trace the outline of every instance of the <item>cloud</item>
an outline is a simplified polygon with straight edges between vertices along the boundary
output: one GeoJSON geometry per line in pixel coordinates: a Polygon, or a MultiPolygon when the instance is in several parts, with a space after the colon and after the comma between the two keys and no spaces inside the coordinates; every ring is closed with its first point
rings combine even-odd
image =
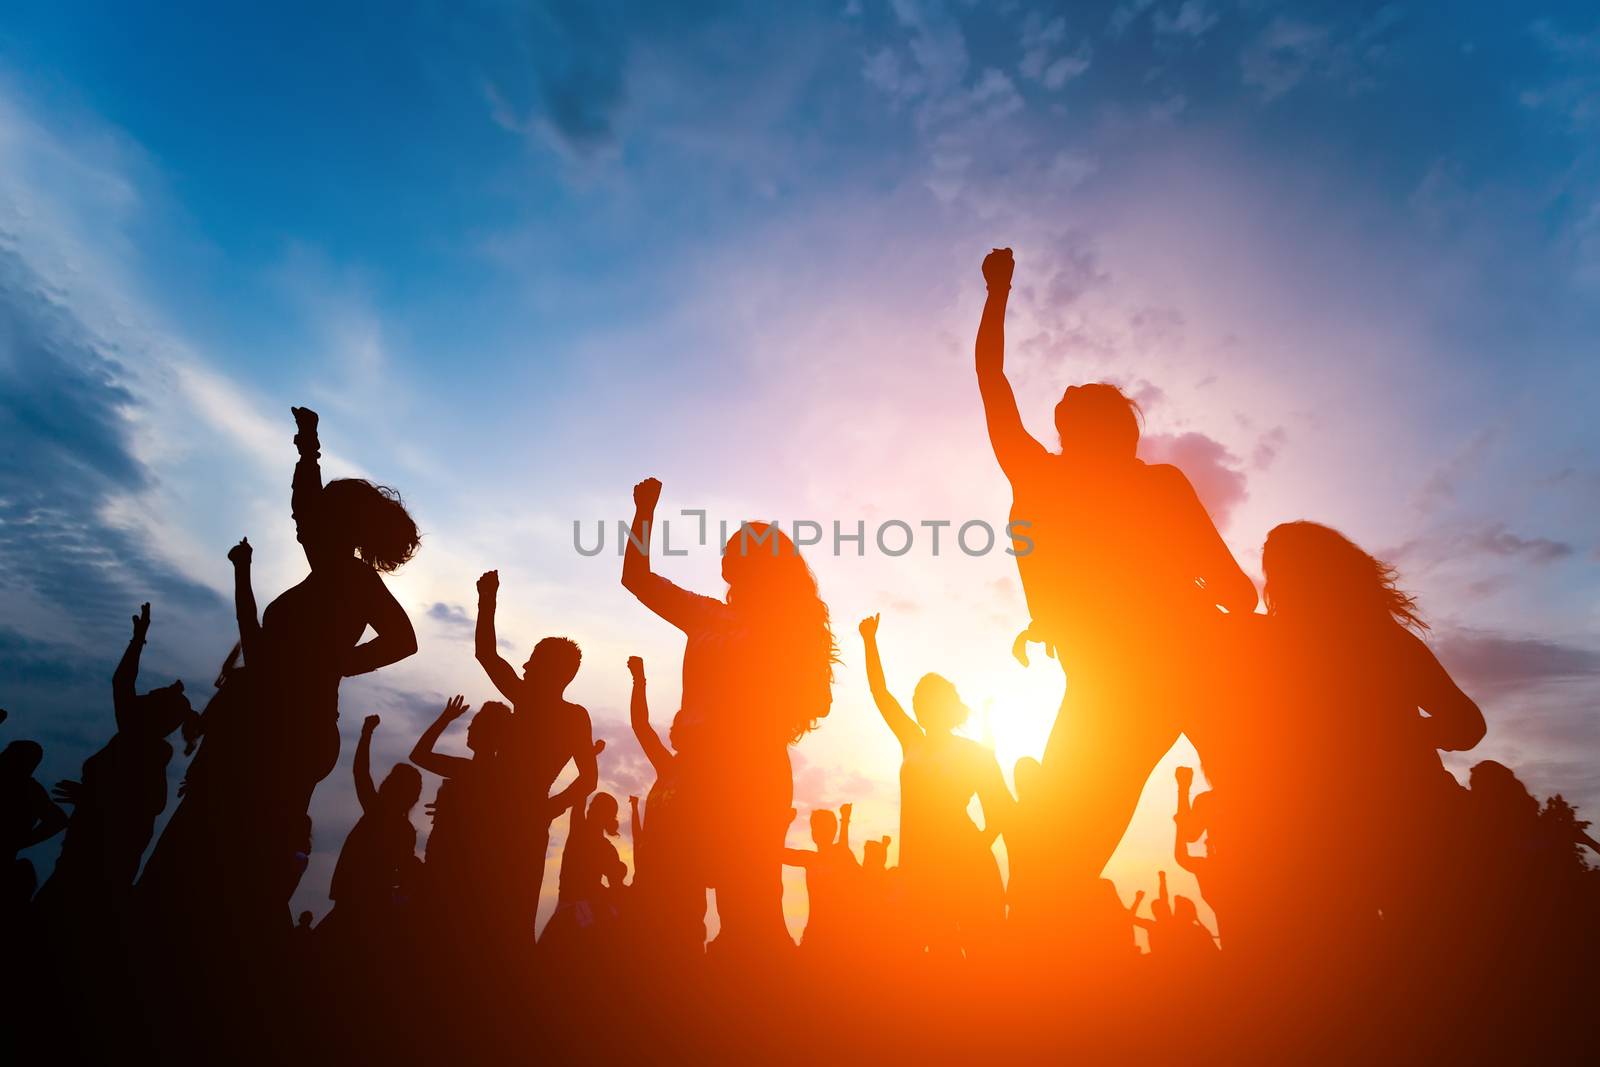
{"type": "Polygon", "coordinates": [[[1170,463],[1184,472],[1218,527],[1226,527],[1234,508],[1247,497],[1245,473],[1239,468],[1239,459],[1221,443],[1201,433],[1191,431],[1179,434],[1146,434],[1140,439],[1139,456],[1149,463],[1170,463]]]}
{"type": "Polygon", "coordinates": [[[1477,690],[1493,695],[1540,686],[1554,682],[1600,679],[1600,650],[1538,637],[1520,637],[1484,630],[1460,628],[1450,630],[1434,638],[1432,644],[1440,660],[1468,692],[1477,690]]]}
{"type": "Polygon", "coordinates": [[[1502,521],[1495,522],[1414,539],[1381,554],[1392,562],[1412,562],[1428,566],[1472,556],[1486,556],[1514,560],[1533,565],[1548,565],[1574,556],[1578,550],[1570,543],[1542,536],[1526,537],[1508,530],[1502,521]]]}
{"type": "Polygon", "coordinates": [[[463,606],[456,604],[447,604],[443,602],[435,602],[426,609],[425,613],[427,617],[448,627],[455,628],[472,629],[475,624],[474,619],[468,615],[463,606]]]}
{"type": "Polygon", "coordinates": [[[1219,17],[1218,13],[1202,0],[1184,0],[1175,12],[1164,10],[1157,11],[1152,18],[1153,29],[1159,34],[1174,36],[1185,36],[1197,39],[1218,23],[1219,17]]]}
{"type": "Polygon", "coordinates": [[[1258,90],[1263,100],[1271,101],[1291,91],[1325,59],[1330,35],[1326,28],[1286,16],[1280,15],[1275,17],[1244,50],[1240,57],[1240,70],[1244,85],[1258,90]]]}

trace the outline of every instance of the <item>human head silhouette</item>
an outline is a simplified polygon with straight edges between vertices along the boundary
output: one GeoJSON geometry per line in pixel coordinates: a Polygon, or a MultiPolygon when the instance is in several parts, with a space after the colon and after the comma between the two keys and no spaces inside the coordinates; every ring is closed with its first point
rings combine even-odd
{"type": "Polygon", "coordinates": [[[306,930],[310,929],[312,925],[313,915],[311,911],[306,910],[299,913],[297,921],[297,926],[301,929],[306,930]]]}
{"type": "Polygon", "coordinates": [[[810,815],[810,830],[813,843],[817,845],[819,849],[833,845],[837,837],[838,821],[833,811],[826,809],[816,809],[810,815]]]}
{"type": "Polygon", "coordinates": [[[139,729],[152,738],[164,738],[182,727],[186,744],[186,751],[192,752],[198,733],[198,714],[193,710],[180,679],[169,685],[154,689],[137,697],[139,729]]]}
{"type": "Polygon", "coordinates": [[[541,689],[554,694],[561,694],[575,677],[581,664],[582,655],[579,646],[569,638],[553,636],[539,640],[524,665],[524,678],[541,689]]]}
{"type": "Polygon", "coordinates": [[[19,780],[29,778],[33,775],[42,760],[43,750],[39,743],[29,740],[19,740],[9,743],[0,753],[0,779],[19,780]]]}
{"type": "Polygon", "coordinates": [[[870,871],[882,871],[886,868],[888,845],[887,839],[867,840],[863,846],[863,868],[870,871]]]}
{"type": "Polygon", "coordinates": [[[1173,897],[1172,913],[1175,920],[1183,925],[1191,925],[1198,922],[1198,916],[1195,903],[1188,897],[1181,895],[1177,895],[1173,897]]]}
{"type": "Polygon", "coordinates": [[[341,556],[353,552],[376,570],[386,573],[394,571],[411,558],[420,543],[420,533],[397,492],[389,487],[376,485],[363,479],[336,479],[325,484],[320,497],[317,520],[311,528],[315,544],[307,544],[308,548],[341,556]]]}
{"type": "Polygon", "coordinates": [[[606,834],[616,836],[620,833],[619,816],[619,803],[612,794],[605,792],[596,792],[588,804],[588,820],[591,825],[597,827],[606,834]]]}
{"type": "Polygon", "coordinates": [[[493,754],[499,750],[512,715],[511,709],[504,703],[497,701],[485,701],[469,723],[466,741],[469,750],[476,754],[493,754]]]}
{"type": "Polygon", "coordinates": [[[1494,760],[1484,760],[1473,766],[1469,774],[1470,797],[1475,807],[1499,821],[1514,822],[1526,822],[1538,818],[1540,807],[1538,801],[1509,767],[1494,760]]]}
{"type": "Polygon", "coordinates": [[[832,664],[837,656],[827,606],[820,596],[815,577],[791,539],[774,524],[746,521],[724,546],[721,570],[728,587],[726,602],[744,617],[749,637],[743,654],[753,683],[758,682],[774,694],[769,706],[779,728],[794,742],[828,713],[831,706],[832,664]]]}
{"type": "Polygon", "coordinates": [[[918,723],[926,730],[932,732],[950,732],[963,725],[971,711],[961,699],[955,685],[939,674],[930,672],[921,678],[914,689],[912,698],[913,710],[918,723]]]}
{"type": "Polygon", "coordinates": [[[1276,526],[1267,536],[1262,555],[1266,602],[1269,614],[1299,621],[1336,620],[1368,624],[1387,619],[1420,630],[1428,629],[1418,612],[1414,598],[1398,588],[1396,569],[1366,552],[1336,530],[1318,523],[1298,521],[1276,526]]]}
{"type": "Polygon", "coordinates": [[[1140,435],[1138,405],[1115,385],[1099,382],[1068,387],[1056,407],[1054,416],[1063,455],[1079,461],[1098,462],[1118,462],[1135,459],[1140,435]]]}
{"type": "Polygon", "coordinates": [[[397,763],[378,788],[379,803],[390,812],[403,815],[409,812],[420,797],[422,782],[420,772],[408,763],[397,763]]]}

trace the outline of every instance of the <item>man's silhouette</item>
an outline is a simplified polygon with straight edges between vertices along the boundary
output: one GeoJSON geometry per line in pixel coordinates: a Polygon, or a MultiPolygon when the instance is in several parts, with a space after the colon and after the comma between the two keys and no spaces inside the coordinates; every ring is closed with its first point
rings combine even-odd
{"type": "Polygon", "coordinates": [[[531,936],[542,883],[551,822],[573,805],[581,805],[597,785],[598,775],[591,721],[586,709],[563,696],[581,664],[581,651],[571,639],[550,636],[538,642],[526,662],[521,676],[498,654],[495,621],[499,580],[497,570],[484,573],[477,582],[479,597],[475,641],[476,656],[489,678],[514,709],[497,762],[508,788],[506,817],[513,830],[507,866],[505,916],[519,937],[531,936]],[[576,765],[577,775],[567,787],[551,796],[551,789],[569,762],[576,765]]]}
{"type": "Polygon", "coordinates": [[[1027,635],[1058,654],[1068,677],[1068,689],[1045,751],[1044,766],[1058,800],[1065,877],[1080,884],[1096,878],[1124,833],[1150,771],[1176,740],[1183,726],[1182,710],[1209,695],[1202,669],[1213,658],[1206,653],[1220,605],[1232,613],[1255,610],[1256,588],[1236,564],[1184,474],[1172,466],[1145,464],[1136,457],[1139,429],[1136,406],[1114,386],[1103,383],[1069,387],[1054,411],[1061,451],[1052,453],[1026,430],[1004,368],[1004,320],[1013,267],[1010,249],[996,249],[982,264],[988,292],[974,352],[991,445],[1013,491],[1014,547],[1031,617],[1027,635]]]}

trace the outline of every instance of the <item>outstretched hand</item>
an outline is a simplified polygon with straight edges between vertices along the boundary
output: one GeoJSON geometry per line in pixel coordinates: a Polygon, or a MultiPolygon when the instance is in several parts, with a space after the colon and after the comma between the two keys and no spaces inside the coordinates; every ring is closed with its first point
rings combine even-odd
{"type": "Polygon", "coordinates": [[[146,602],[141,605],[139,614],[132,617],[133,639],[138,640],[144,640],[150,625],[150,604],[146,602]]]}
{"type": "Polygon", "coordinates": [[[1002,289],[1010,287],[1014,269],[1013,251],[1009,248],[994,248],[985,258],[982,265],[982,272],[987,285],[991,289],[1002,289]]]}
{"type": "Polygon", "coordinates": [[[453,721],[463,715],[468,709],[463,696],[458,694],[447,701],[444,710],[444,716],[447,721],[453,721]]]}
{"type": "Polygon", "coordinates": [[[365,717],[362,728],[363,736],[370,736],[376,729],[380,723],[380,717],[374,713],[365,717]]]}
{"type": "Polygon", "coordinates": [[[80,801],[83,787],[80,781],[67,779],[57,782],[52,792],[52,798],[60,804],[75,805],[80,801]]]}
{"type": "Polygon", "coordinates": [[[653,511],[658,502],[662,488],[662,484],[658,478],[650,477],[641,481],[634,486],[633,495],[636,509],[642,511],[653,511]]]}
{"type": "Polygon", "coordinates": [[[480,597],[492,597],[497,595],[499,584],[498,570],[485,571],[479,578],[476,587],[480,597]]]}
{"type": "Polygon", "coordinates": [[[253,550],[246,537],[231,548],[227,554],[227,559],[237,567],[247,566],[252,562],[253,550]]]}
{"type": "Polygon", "coordinates": [[[858,627],[860,634],[865,641],[875,641],[879,626],[880,614],[874,614],[862,619],[858,627]]]}

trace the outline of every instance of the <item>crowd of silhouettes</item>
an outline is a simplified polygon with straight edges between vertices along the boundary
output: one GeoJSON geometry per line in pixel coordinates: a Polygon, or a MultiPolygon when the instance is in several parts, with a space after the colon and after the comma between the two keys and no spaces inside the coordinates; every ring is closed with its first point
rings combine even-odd
{"type": "Polygon", "coordinates": [[[723,547],[720,594],[690,592],[653,570],[651,542],[661,483],[639,481],[620,580],[630,594],[685,637],[680,699],[664,738],[652,722],[644,660],[629,658],[631,728],[654,776],[642,798],[597,791],[604,748],[584,707],[567,697],[584,657],[568,637],[540,639],[519,671],[500,655],[497,571],[478,579],[475,658],[504,702],[451,699],[380,782],[370,765],[379,716],[365,716],[351,766],[360,815],[339,849],[323,918],[289,909],[313,853],[312,795],[338,762],[341,679],[386,668],[417,651],[415,631],[383,579],[418,551],[419,531],[395,491],[357,479],[322,481],[317,414],[296,407],[291,513],[310,573],[258,613],[247,538],[231,548],[238,636],[201,711],[180,682],[138,691],[152,608],[143,604],[112,680],[113,730],[76,779],[43,786],[38,743],[11,739],[0,752],[0,920],[10,1034],[46,1033],[67,1056],[206,1062],[476,1062],[515,1053],[577,1059],[966,1057],[971,1054],[1340,1058],[1567,1051],[1586,1041],[1600,945],[1600,845],[1561,796],[1540,803],[1504,764],[1480,760],[1463,786],[1440,755],[1475,748],[1487,724],[1423,640],[1428,626],[1393,569],[1326,525],[1296,521],[1273,528],[1262,550],[1265,609],[1182,471],[1137,459],[1141,412],[1114,384],[1072,385],[1056,407],[1057,451],[1028,434],[1004,370],[1004,321],[1014,262],[1003,248],[982,263],[988,291],[974,354],[989,437],[1029,540],[1016,557],[1029,614],[1013,643],[1019,660],[1037,643],[1063,667],[1066,692],[1044,752],[1017,761],[1009,786],[992,749],[959,733],[970,712],[954,682],[930,670],[912,686],[909,713],[891,691],[874,614],[859,623],[868,694],[900,746],[899,833],[851,845],[852,803],[806,812],[811,848],[787,846],[796,811],[790,749],[830,714],[840,655],[827,605],[798,547],[774,525],[747,522],[723,547]],[[1159,871],[1154,901],[1101,877],[1155,766],[1183,734],[1202,763],[1177,769],[1172,863],[1193,876],[1215,925],[1159,871]],[[808,910],[797,945],[783,914],[783,867],[802,870],[808,910]],[[565,819],[553,915],[537,926],[552,826],[565,819]],[[189,757],[170,817],[152,850],[177,735],[189,757]],[[23,852],[60,833],[60,854],[42,887],[23,852]],[[466,757],[438,750],[446,730],[467,716],[466,757]]]}

